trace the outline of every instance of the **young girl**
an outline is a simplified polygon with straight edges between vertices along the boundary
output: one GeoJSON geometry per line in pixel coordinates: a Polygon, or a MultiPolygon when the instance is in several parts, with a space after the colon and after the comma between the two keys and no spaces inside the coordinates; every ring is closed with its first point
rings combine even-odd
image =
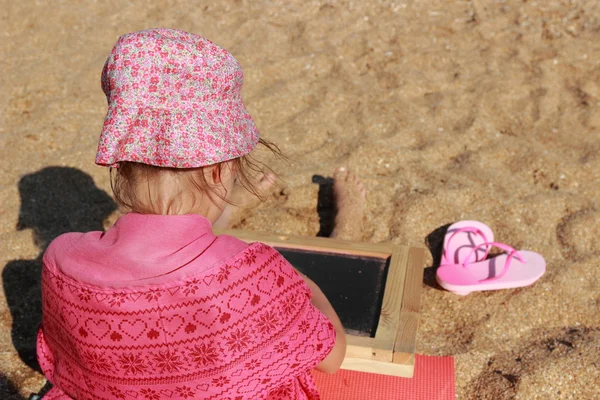
{"type": "Polygon", "coordinates": [[[132,211],[122,216],[108,232],[67,233],[52,241],[43,258],[43,321],[38,334],[38,360],[47,378],[55,385],[45,398],[64,399],[319,399],[310,371],[313,367],[332,374],[340,367],[345,353],[345,337],[340,321],[318,286],[297,272],[277,251],[261,243],[247,244],[227,235],[215,236],[211,229],[229,203],[236,181],[256,194],[248,173],[258,165],[248,156],[258,143],[277,149],[259,138],[256,127],[241,100],[242,70],[231,54],[200,36],[169,29],[153,29],[120,36],[107,61],[102,74],[102,87],[108,99],[109,108],[101,134],[96,164],[113,167],[112,186],[117,201],[132,211]]]}

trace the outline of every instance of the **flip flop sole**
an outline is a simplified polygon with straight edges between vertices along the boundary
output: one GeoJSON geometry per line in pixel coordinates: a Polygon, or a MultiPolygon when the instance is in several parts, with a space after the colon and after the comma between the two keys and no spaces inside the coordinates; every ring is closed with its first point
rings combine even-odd
{"type": "Polygon", "coordinates": [[[467,294],[474,291],[495,290],[528,286],[535,282],[546,272],[546,262],[540,254],[529,251],[518,251],[524,262],[513,258],[507,272],[499,279],[484,281],[495,277],[503,270],[508,254],[502,254],[487,260],[471,263],[466,266],[458,265],[444,265],[437,269],[436,278],[441,287],[457,294],[467,294]]]}

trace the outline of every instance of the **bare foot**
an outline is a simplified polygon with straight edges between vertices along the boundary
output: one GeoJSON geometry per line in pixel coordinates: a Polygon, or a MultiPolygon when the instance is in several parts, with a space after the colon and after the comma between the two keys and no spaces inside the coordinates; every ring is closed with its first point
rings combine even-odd
{"type": "Polygon", "coordinates": [[[366,192],[362,183],[357,176],[350,172],[345,167],[339,167],[334,173],[334,177],[333,192],[337,211],[334,223],[334,229],[329,237],[347,240],[360,240],[363,236],[362,232],[366,192]]]}
{"type": "MultiPolygon", "coordinates": [[[[216,228],[228,228],[232,214],[236,208],[247,207],[251,207],[257,204],[261,200],[253,194],[249,192],[241,185],[235,185],[230,200],[234,204],[227,204],[222,214],[216,222],[212,226],[216,228]]],[[[270,173],[268,174],[263,174],[253,180],[254,186],[260,195],[265,195],[274,184],[276,179],[274,174],[270,173]]]]}

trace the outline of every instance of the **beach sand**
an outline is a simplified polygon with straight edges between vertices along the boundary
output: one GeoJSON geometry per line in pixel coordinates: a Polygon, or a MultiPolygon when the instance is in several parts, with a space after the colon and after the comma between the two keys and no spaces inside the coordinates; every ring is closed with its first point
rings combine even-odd
{"type": "Polygon", "coordinates": [[[231,51],[245,70],[244,99],[264,138],[276,142],[291,160],[290,166],[263,155],[280,175],[282,183],[264,203],[235,214],[235,227],[252,230],[315,236],[325,224],[331,208],[327,182],[335,167],[343,164],[361,176],[367,190],[367,212],[363,240],[429,246],[416,351],[426,355],[455,355],[457,399],[600,399],[600,260],[600,9],[596,1],[329,1],[120,2],[39,1],[3,2],[0,8],[0,151],[0,266],[4,267],[0,325],[0,398],[21,399],[40,389],[46,381],[35,369],[33,341],[40,311],[39,287],[40,253],[49,240],[64,231],[107,228],[119,215],[111,199],[108,171],[93,164],[106,104],[98,79],[106,57],[119,34],[154,27],[170,27],[201,34],[231,51]],[[479,220],[493,228],[497,241],[541,253],[547,260],[547,274],[529,288],[456,296],[437,287],[434,271],[444,227],[463,218],[479,220]]]}

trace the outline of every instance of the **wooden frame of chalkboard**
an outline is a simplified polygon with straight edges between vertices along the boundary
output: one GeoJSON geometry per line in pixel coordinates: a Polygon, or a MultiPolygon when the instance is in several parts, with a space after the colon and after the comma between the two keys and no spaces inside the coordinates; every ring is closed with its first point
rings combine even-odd
{"type": "Polygon", "coordinates": [[[416,338],[420,309],[420,296],[422,284],[425,252],[422,248],[405,246],[388,243],[377,244],[345,241],[336,239],[317,237],[306,237],[268,234],[231,229],[215,231],[219,234],[227,234],[248,242],[262,242],[279,250],[283,253],[287,250],[296,251],[304,251],[362,258],[381,259],[386,268],[384,279],[380,283],[385,282],[380,302],[374,335],[362,335],[347,331],[347,353],[341,368],[352,370],[412,378],[414,370],[416,338]]]}

